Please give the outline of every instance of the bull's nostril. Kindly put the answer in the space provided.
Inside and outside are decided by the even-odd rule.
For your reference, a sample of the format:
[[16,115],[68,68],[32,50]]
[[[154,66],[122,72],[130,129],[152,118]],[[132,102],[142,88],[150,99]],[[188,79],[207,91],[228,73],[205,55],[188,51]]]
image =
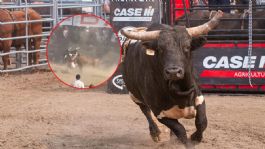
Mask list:
[[184,69],[181,68],[177,69],[177,74],[181,74],[182,75],[184,71],[182,70]]
[[172,67],[165,69],[165,75],[168,77],[173,78],[177,77],[178,78],[183,78],[184,74],[184,70],[182,68],[178,67]]
[[170,75],[171,73],[169,69],[166,69],[165,72],[167,75]]
[[182,68],[178,68],[177,71],[177,77],[182,78],[184,75],[184,70]]

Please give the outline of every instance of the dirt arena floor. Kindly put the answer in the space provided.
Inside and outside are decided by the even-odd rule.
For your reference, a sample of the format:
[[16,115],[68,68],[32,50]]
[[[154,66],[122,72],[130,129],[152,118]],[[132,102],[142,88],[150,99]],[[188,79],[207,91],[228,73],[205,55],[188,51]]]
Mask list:
[[[93,91],[78,91],[67,87],[56,80],[52,73],[48,72],[37,72],[33,74],[0,75],[0,149],[64,149],[167,149],[184,148],[176,139],[165,140],[160,143],[153,143],[149,135],[147,122],[137,106],[132,102],[127,95],[110,95],[101,90]],[[204,95],[206,98],[209,124],[201,144],[195,144],[195,148],[202,149],[249,149],[265,149],[265,97],[260,95],[234,96]],[[189,136],[195,131],[194,120],[182,120]]]
[[59,79],[69,85],[73,85],[73,83],[75,80],[76,73],[81,75],[81,81],[84,82],[85,86],[85,87],[89,87],[90,85],[97,86],[99,85],[108,79],[115,71],[117,66],[116,65],[107,68],[102,66],[92,67],[93,66],[85,65],[82,70],[81,72],[79,68],[75,68],[73,69],[69,68],[65,65],[50,63],[50,65]]

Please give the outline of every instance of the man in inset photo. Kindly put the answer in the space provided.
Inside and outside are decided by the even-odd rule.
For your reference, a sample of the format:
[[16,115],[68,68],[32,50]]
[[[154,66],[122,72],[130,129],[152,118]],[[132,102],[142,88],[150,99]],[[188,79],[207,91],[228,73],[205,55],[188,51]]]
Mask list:
[[77,74],[76,76],[76,80],[74,81],[73,86],[77,88],[84,88],[84,83],[79,79],[81,78],[80,74]]

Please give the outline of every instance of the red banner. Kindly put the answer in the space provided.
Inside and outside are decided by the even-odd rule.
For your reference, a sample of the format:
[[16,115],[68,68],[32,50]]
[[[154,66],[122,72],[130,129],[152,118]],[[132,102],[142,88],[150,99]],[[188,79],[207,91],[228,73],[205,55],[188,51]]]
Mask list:
[[[246,78],[250,77],[248,75],[248,71],[241,71],[225,70],[204,70],[200,75],[200,77],[205,78],[209,77],[214,78]],[[251,71],[251,78],[265,78],[265,71]]]

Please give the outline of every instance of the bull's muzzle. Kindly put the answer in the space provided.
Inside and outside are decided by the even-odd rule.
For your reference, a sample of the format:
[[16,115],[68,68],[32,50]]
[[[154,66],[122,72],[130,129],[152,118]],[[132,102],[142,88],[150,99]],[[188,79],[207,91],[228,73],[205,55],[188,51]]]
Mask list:
[[182,67],[174,66],[170,66],[172,67],[168,67],[164,69],[164,74],[166,79],[171,80],[179,80],[184,78],[184,69]]

